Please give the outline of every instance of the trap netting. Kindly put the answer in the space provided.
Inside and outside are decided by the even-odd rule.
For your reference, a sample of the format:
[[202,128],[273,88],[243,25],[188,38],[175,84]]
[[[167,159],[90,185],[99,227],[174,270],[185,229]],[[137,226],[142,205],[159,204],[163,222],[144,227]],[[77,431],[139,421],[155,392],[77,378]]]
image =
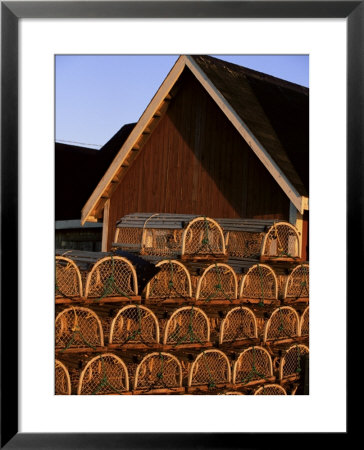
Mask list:
[[263,381],[273,376],[273,370],[271,356],[265,348],[258,346],[254,346],[245,350],[240,354],[233,367],[233,383],[247,385],[259,381]]
[[183,307],[174,312],[167,322],[164,335],[164,344],[174,345],[175,346],[194,343],[205,343],[210,341],[210,326],[208,317],[201,309],[187,306],[189,307]]
[[142,249],[142,253],[148,255],[152,255],[164,257],[168,257],[172,258],[177,256],[181,254],[182,240],[183,229],[155,228],[145,228],[143,232]]
[[82,307],[71,307],[64,310],[57,315],[55,322],[55,343],[56,349],[61,349],[64,351],[73,348],[88,348],[94,349],[97,347],[104,346],[104,341],[103,330],[100,319],[98,317],[92,310]]
[[224,383],[230,383],[231,379],[231,372],[230,363],[226,355],[220,350],[211,349],[204,351],[197,356],[190,368],[188,380],[188,387],[206,385],[212,390],[216,385]]
[[267,384],[258,388],[254,393],[254,395],[287,395],[286,390],[281,386],[277,384]]
[[55,395],[70,395],[71,393],[71,385],[70,376],[68,370],[65,365],[61,362],[57,360],[55,360]]
[[300,344],[294,344],[288,349],[283,357],[282,357],[279,368],[279,374],[280,380],[294,376],[299,376],[302,370],[302,356],[309,354],[309,349],[307,346]]
[[118,227],[116,229],[114,242],[122,247],[124,251],[139,252],[142,246],[142,242],[143,230],[142,228],[132,227]]
[[231,342],[249,339],[254,339],[258,337],[257,330],[257,322],[254,313],[249,309],[245,307],[240,306],[232,309],[228,312],[226,316],[223,320],[221,324],[220,334],[219,339],[220,344],[228,342]]
[[242,279],[240,290],[240,298],[249,298],[260,299],[262,302],[266,299],[276,299],[278,295],[278,281],[275,273],[269,266],[262,264],[256,264],[250,268]]
[[293,270],[287,279],[286,286],[285,284],[284,298],[309,298],[309,264],[302,264],[293,269]]
[[148,284],[146,288],[146,299],[187,298],[192,297],[192,289],[191,278],[189,273],[185,266],[178,261],[174,260],[164,260],[155,265],[162,269],[152,279]]
[[263,247],[263,255],[269,257],[300,257],[300,241],[297,229],[292,225],[287,222],[276,222],[269,230],[264,238]]
[[221,263],[216,263],[207,267],[198,281],[196,293],[196,300],[204,300],[207,302],[213,299],[221,299],[232,300],[237,298],[237,278],[235,272],[229,265]]
[[309,307],[307,307],[304,311],[301,317],[300,322],[300,336],[308,336],[309,334]]
[[121,309],[117,314],[112,322],[110,332],[110,344],[117,344],[121,345],[126,344],[135,344],[139,343],[150,344],[159,343],[159,325],[158,320],[153,312],[149,309],[143,306],[135,305],[128,305]]
[[56,256],[55,284],[55,292],[56,298],[82,297],[82,280],[79,268],[77,266],[71,259],[61,256]]
[[260,233],[243,231],[228,231],[225,235],[225,244],[227,253],[230,257],[247,258],[257,258],[261,255],[262,241],[263,243],[264,233]]
[[150,354],[143,358],[143,359],[136,369],[134,384],[134,390],[142,390],[167,389],[182,387],[182,368],[178,359],[171,354],[162,352]]
[[188,257],[197,256],[219,256],[226,255],[224,237],[222,229],[218,223],[212,219],[204,217],[199,217],[191,220],[183,233],[182,238],[182,249],[181,254]]
[[125,258],[118,256],[107,256],[96,262],[87,276],[85,294],[85,298],[94,298],[101,300],[106,297],[125,297],[127,298],[138,295],[138,288],[136,271],[131,263]]
[[129,379],[127,367],[121,359],[115,355],[110,353],[105,353],[90,360],[85,367],[80,376],[77,395],[110,395],[121,394],[129,390]]
[[277,308],[273,311],[265,326],[264,331],[264,335],[263,342],[285,339],[283,340],[296,338],[299,334],[299,317],[297,312],[294,308],[287,306]]

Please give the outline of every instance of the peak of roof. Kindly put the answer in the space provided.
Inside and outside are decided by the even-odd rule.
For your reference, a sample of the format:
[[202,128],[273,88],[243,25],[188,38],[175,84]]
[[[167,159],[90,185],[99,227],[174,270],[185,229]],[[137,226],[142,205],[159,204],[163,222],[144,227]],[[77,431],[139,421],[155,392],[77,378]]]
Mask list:
[[208,56],[196,55],[182,55],[177,61],[156,93],[137,123],[122,127],[99,152],[108,155],[109,167],[82,210],[82,224],[89,219],[100,218],[106,199],[110,197],[128,168],[135,158],[167,109],[169,103],[179,91],[178,82],[183,78],[182,73],[190,71],[222,110],[299,211],[303,212],[308,206],[308,89],[290,82]]
[[206,55],[190,55],[202,68],[205,63],[211,67],[215,66],[217,70],[223,70],[227,72],[231,72],[233,74],[240,74],[248,77],[252,77],[265,82],[274,84],[281,87],[294,90],[303,94],[308,95],[309,91],[309,88],[274,76],[269,74],[258,71],[230,62],[210,56]]
[[308,94],[309,90],[301,86],[209,56],[194,55],[192,58],[245,124],[262,145],[293,185],[300,195],[308,196],[309,169],[308,164]]

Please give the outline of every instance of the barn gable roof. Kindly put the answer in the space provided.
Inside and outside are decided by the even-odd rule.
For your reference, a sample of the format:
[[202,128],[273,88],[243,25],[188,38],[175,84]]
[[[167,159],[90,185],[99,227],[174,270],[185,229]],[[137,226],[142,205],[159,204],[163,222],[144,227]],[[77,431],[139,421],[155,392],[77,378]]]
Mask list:
[[82,210],[81,222],[95,221],[102,216],[102,211],[105,203],[117,186],[128,168],[156,126],[168,107],[168,103],[175,94],[178,79],[185,68],[189,69],[195,76],[235,127],[286,194],[300,213],[308,208],[308,162],[308,89],[270,76],[207,56],[183,56],[178,59],[137,123],[130,133],[89,199]]

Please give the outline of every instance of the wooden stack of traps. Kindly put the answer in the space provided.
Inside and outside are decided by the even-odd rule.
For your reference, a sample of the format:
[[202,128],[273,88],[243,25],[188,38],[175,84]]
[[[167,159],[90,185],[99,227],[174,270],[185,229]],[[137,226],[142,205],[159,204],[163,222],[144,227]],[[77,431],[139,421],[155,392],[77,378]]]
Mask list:
[[[300,259],[300,234],[290,223],[250,219],[213,219],[204,216],[148,213],[136,213],[124,217],[119,221],[111,253],[99,253],[61,250],[56,252],[56,376],[56,394],[61,395],[184,395],[293,395],[308,393],[309,315],[309,263]],[[137,265],[131,262],[136,254],[160,270],[140,288],[141,275]]]

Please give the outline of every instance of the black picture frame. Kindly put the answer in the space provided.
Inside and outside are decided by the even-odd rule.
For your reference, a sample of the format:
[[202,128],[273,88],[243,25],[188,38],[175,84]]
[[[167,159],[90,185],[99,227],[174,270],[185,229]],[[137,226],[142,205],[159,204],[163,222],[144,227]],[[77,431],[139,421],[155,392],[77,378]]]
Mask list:
[[[364,1],[177,1],[173,2],[157,1],[95,1],[91,2],[3,1],[1,7],[1,268],[1,448],[12,449],[58,449],[75,448],[79,449],[154,448],[256,448],[262,446],[263,442],[270,442],[269,449],[277,443],[277,434],[261,433],[100,433],[18,433],[18,360],[15,324],[8,317],[18,317],[17,291],[18,287],[18,68],[18,23],[21,18],[218,18],[347,18],[347,245],[347,311],[349,296],[359,291],[360,269],[362,264],[353,264],[363,253],[363,183],[362,179],[364,138],[363,134],[364,64]],[[308,433],[292,437],[289,433],[279,434],[279,445],[283,447],[288,439],[300,446],[308,443],[312,436]],[[347,418],[348,425],[346,433],[339,433],[335,438],[337,443],[349,437],[349,412]],[[320,445],[320,441],[327,443],[327,436],[315,433],[315,445]],[[7,340],[10,324],[12,339],[11,346]]]

